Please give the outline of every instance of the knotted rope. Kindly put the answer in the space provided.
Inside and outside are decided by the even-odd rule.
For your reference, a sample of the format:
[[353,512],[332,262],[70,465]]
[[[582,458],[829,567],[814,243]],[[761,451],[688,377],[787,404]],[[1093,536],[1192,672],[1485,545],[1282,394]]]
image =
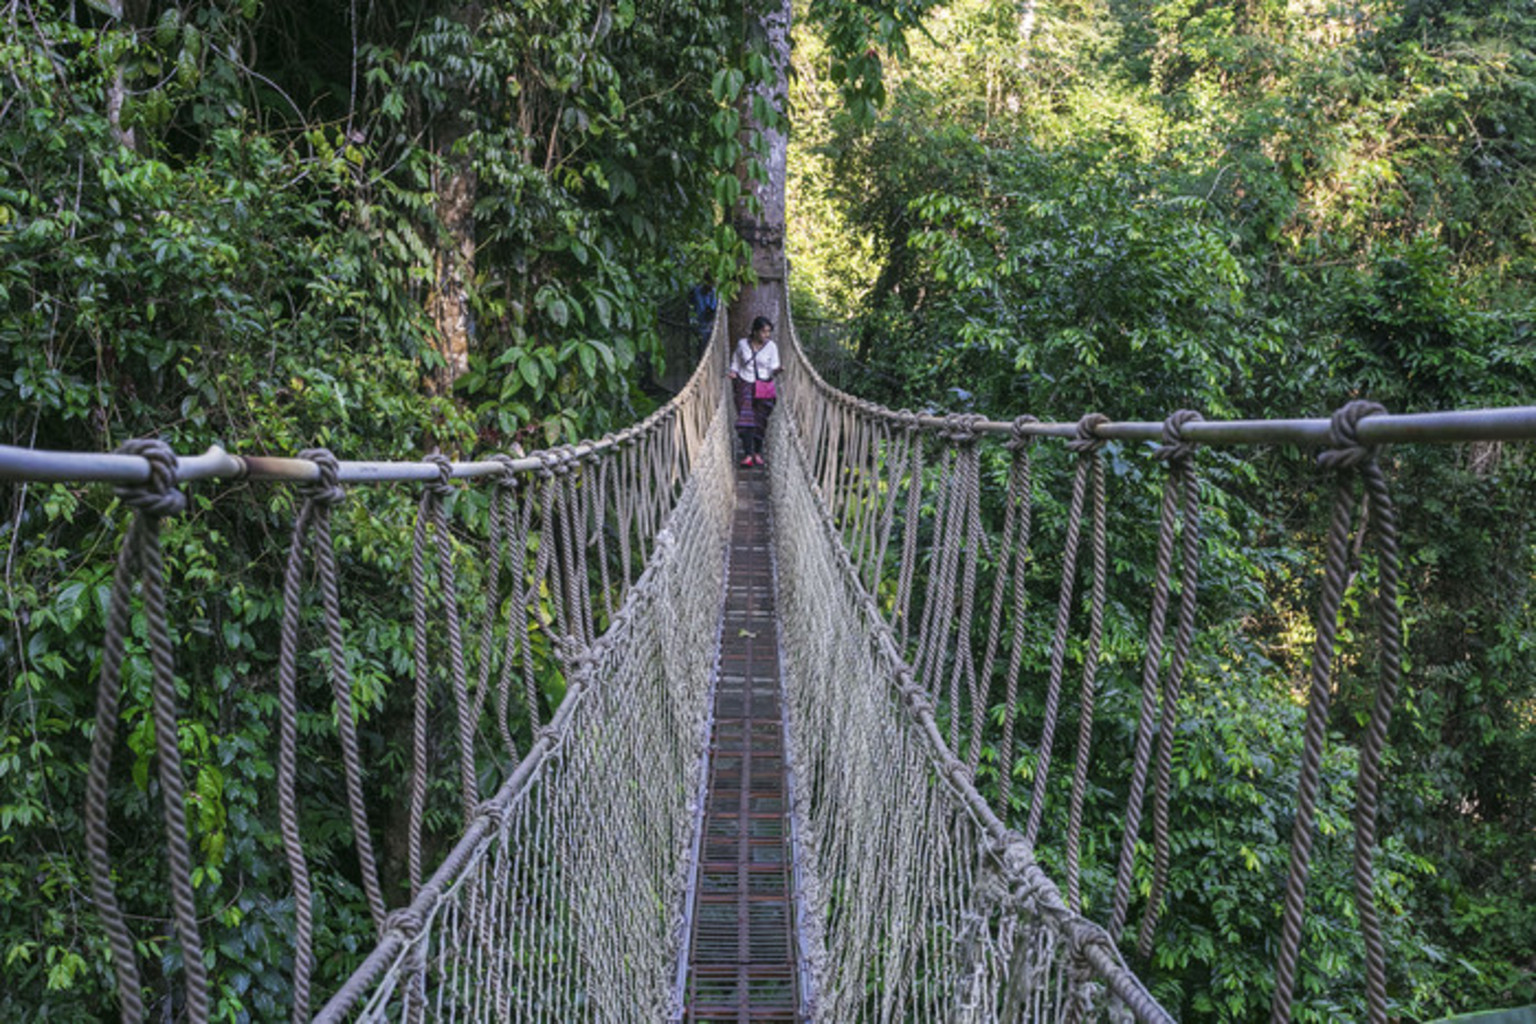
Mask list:
[[184,510],[186,498],[177,488],[177,457],[163,441],[135,439],[118,449],[118,454],[139,456],[149,463],[150,478],[143,484],[115,488],[118,495],[135,513],[120,550],[112,586],[86,789],[85,840],[94,900],[109,937],[123,1020],[135,1024],[145,1017],[133,939],[116,898],[108,850],[107,793],[122,690],[122,673],[134,576],[139,576],[150,650],[155,741],[175,926],[186,975],[186,1014],[196,1024],[208,1020],[207,980],[192,886],[176,703],[174,653],[167,623],[163,560],[159,540],[159,522]]
[[1104,415],[1090,413],[1080,421],[1077,439],[1069,443],[1068,448],[1079,453],[1080,459],[1091,459],[1092,493],[1092,571],[1089,636],[1084,661],[1079,702],[1079,729],[1073,780],[1069,804],[1069,820],[1066,845],[1067,904],[1074,911],[1081,909],[1079,864],[1083,811],[1092,741],[1098,665],[1102,635],[1107,576],[1105,491],[1103,466],[1098,454],[1103,443],[1095,429],[1108,420]]
[[472,720],[478,723],[487,697],[493,657],[494,627],[501,609],[500,581],[505,563],[511,576],[511,593],[506,634],[497,687],[496,719],[497,733],[514,767],[519,757],[510,722],[510,697],[513,662],[526,645],[523,579],[526,550],[527,520],[522,514],[518,497],[521,481],[512,467],[513,458],[522,456],[521,448],[514,448],[513,454],[499,454],[491,458],[503,465],[503,474],[498,477],[490,508],[488,547],[491,555],[491,568],[487,575],[486,613],[481,632],[479,669]]
[[[1182,426],[1202,418],[1195,411],[1181,410],[1164,421],[1164,442],[1154,454],[1170,468],[1163,487],[1150,620],[1141,674],[1141,695],[1131,780],[1108,934],[1119,936],[1128,912],[1137,838],[1152,753],[1153,735],[1159,738],[1160,815],[1155,826],[1156,861],[1153,888],[1142,930],[1149,937],[1156,918],[1167,866],[1166,782],[1162,774],[1165,753],[1170,767],[1176,702],[1193,637],[1198,571],[1199,514],[1198,483],[1193,470],[1195,445],[1183,439]],[[1181,513],[1181,495],[1184,548],[1175,653],[1160,688],[1163,650],[1176,534]]]
[[[1103,442],[1094,432],[1108,417],[1090,412],[1078,424],[1077,437],[1067,445],[1078,456],[1070,503],[1055,627],[1050,652],[1050,670],[1043,727],[1030,806],[1024,836],[1030,846],[1036,843],[1041,825],[1059,711],[1067,642],[1073,605],[1085,499],[1092,485],[1092,541],[1093,572],[1088,643],[1084,661],[1078,761],[1086,772],[1087,740],[1091,738],[1093,693],[1102,631],[1105,567],[1105,520],[1103,470],[1099,453]],[[1081,793],[1075,774],[1067,840],[1068,904],[1075,909],[1078,905],[1077,852],[1081,818]]]
[[1331,447],[1319,455],[1319,464],[1335,472],[1336,481],[1311,667],[1311,679],[1283,915],[1271,1019],[1278,1024],[1289,1021],[1303,921],[1323,752],[1329,715],[1332,668],[1340,608],[1347,581],[1354,500],[1353,475],[1361,477],[1368,500],[1365,515],[1378,557],[1377,610],[1381,666],[1372,712],[1360,750],[1355,817],[1355,900],[1366,951],[1366,987],[1368,1020],[1381,1024],[1387,1019],[1384,954],[1372,888],[1380,758],[1401,673],[1401,625],[1397,602],[1399,563],[1395,509],[1374,449],[1359,442],[1358,426],[1364,418],[1386,412],[1377,402],[1353,401],[1336,411],[1331,422]]
[[1033,517],[1031,451],[1034,439],[1025,431],[1027,425],[1038,421],[1034,416],[1020,416],[1012,423],[1012,435],[1006,445],[1011,454],[998,568],[995,577],[981,679],[990,684],[998,647],[1005,596],[1011,576],[1011,596],[1012,628],[1008,666],[1005,677],[1004,712],[998,758],[999,811],[1006,816],[1010,807],[1014,757],[1014,732],[1017,713],[1017,694],[1024,647],[1026,599],[1026,577]]
[[443,609],[449,644],[450,678],[457,713],[462,819],[468,822],[479,799],[474,763],[474,724],[468,695],[451,539],[443,506],[445,499],[453,494],[451,462],[443,455],[431,455],[425,460],[438,468],[440,478],[424,485],[413,535],[411,570],[415,688],[412,740],[413,764],[409,827],[408,867],[413,897],[419,891],[422,879],[422,845],[429,765],[427,730],[430,711],[431,670],[429,646],[429,595],[425,558],[428,529],[434,534]]
[[910,439],[906,505],[904,509],[902,554],[898,575],[895,613],[900,623],[899,637],[903,648],[907,646],[910,636],[912,590],[916,564],[924,470],[924,438],[917,434],[918,420],[915,413],[906,413],[903,417],[903,427]]
[[1194,469],[1194,445],[1183,438],[1182,427],[1199,419],[1199,414],[1183,410],[1170,417],[1165,426],[1164,444],[1154,453],[1170,465],[1169,487],[1176,477],[1182,477],[1183,493],[1180,599],[1173,657],[1164,680],[1154,779],[1154,868],[1152,886],[1137,943],[1142,958],[1150,957],[1155,930],[1168,877],[1170,857],[1169,824],[1173,751],[1178,719],[1178,700],[1194,637],[1201,538],[1200,484]]

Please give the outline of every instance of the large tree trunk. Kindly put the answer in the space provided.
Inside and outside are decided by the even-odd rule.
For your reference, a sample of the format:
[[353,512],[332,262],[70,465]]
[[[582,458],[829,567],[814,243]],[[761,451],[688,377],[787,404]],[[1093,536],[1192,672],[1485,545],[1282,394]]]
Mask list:
[[[755,41],[761,40],[775,73],[771,83],[761,83],[748,91],[743,102],[743,151],[752,155],[751,138],[754,131],[761,131],[767,148],[761,159],[766,171],[766,181],[753,181],[747,176],[745,160],[741,169],[743,200],[738,204],[734,219],[737,232],[750,245],[757,283],[744,288],[729,312],[730,339],[745,337],[755,316],[766,316],[778,326],[780,301],[786,276],[785,239],[787,160],[787,133],[776,126],[761,127],[753,116],[754,96],[761,96],[773,110],[786,114],[790,54],[791,0],[757,0],[755,20],[747,26]],[[762,207],[760,213],[754,213],[745,201],[748,195],[755,196]]]
[[455,381],[467,371],[473,324],[468,287],[474,276],[475,237],[473,212],[477,185],[476,175],[467,157],[451,157],[451,146],[439,145],[445,164],[433,175],[437,214],[442,232],[434,254],[434,286],[429,301],[434,327],[434,343],[443,365],[436,368],[428,383],[431,393],[445,395],[451,392]]
[[[450,92],[452,99],[433,125],[433,145],[437,158],[433,179],[436,212],[440,229],[434,252],[434,283],[428,304],[434,327],[433,344],[442,361],[425,383],[432,394],[449,395],[457,379],[467,372],[474,327],[469,288],[474,278],[476,248],[474,210],[478,185],[471,155],[454,151],[468,130],[463,113],[472,109],[475,99],[471,85],[462,82]],[[454,9],[451,16],[474,34],[483,14],[479,4],[465,4]]]

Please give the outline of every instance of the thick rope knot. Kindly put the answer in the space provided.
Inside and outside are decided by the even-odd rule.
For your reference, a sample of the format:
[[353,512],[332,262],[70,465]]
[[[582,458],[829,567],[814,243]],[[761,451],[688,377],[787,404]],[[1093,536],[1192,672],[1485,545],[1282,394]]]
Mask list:
[[115,491],[119,497],[141,514],[156,518],[166,518],[180,513],[186,506],[186,497],[176,486],[177,459],[171,448],[163,441],[156,439],[138,439],[127,442],[117,450],[118,454],[139,456],[149,462],[150,476],[144,483],[116,486]]
[[1069,958],[1067,973],[1071,981],[1070,998],[1079,1019],[1091,1019],[1102,991],[1102,985],[1094,981],[1088,955],[1089,950],[1096,946],[1112,955],[1114,947],[1106,932],[1100,927],[1080,918],[1071,918],[1064,922],[1065,939]]
[[505,802],[499,801],[493,798],[482,802],[475,808],[474,817],[486,819],[498,833],[503,830],[509,818],[509,809]]
[[1105,930],[1098,925],[1081,918],[1073,917],[1062,923],[1068,950],[1073,959],[1085,959],[1090,949],[1096,946],[1112,954],[1114,946]]
[[1010,831],[986,837],[984,848],[986,853],[1009,878],[1024,879],[1021,884],[1031,890],[1040,883],[1030,876],[1029,868],[1035,863],[1032,849],[1022,836]]
[[1106,441],[1097,434],[1098,429],[1111,421],[1109,417],[1101,413],[1092,412],[1083,416],[1077,423],[1075,439],[1067,443],[1068,449],[1081,454],[1090,454],[1100,449]]
[[545,759],[551,764],[558,764],[564,756],[567,738],[566,731],[552,724],[547,724],[534,731],[534,745],[543,744],[546,749]]
[[523,455],[521,447],[514,444],[512,453],[497,453],[490,456],[488,460],[499,464],[502,468],[502,472],[496,479],[496,486],[513,490],[518,489],[521,483],[521,478],[514,468],[514,462]]
[[1332,415],[1330,427],[1330,448],[1319,454],[1318,463],[1325,468],[1341,471],[1349,469],[1374,456],[1375,447],[1361,444],[1358,434],[1359,422],[1368,417],[1387,413],[1385,407],[1379,403],[1366,400],[1355,400],[1346,404]]
[[568,634],[553,639],[555,645],[561,650],[568,665],[568,678],[578,678],[590,670],[595,661],[590,648],[578,635]]
[[965,445],[974,444],[978,436],[978,428],[985,418],[975,413],[953,413],[946,416],[944,429],[939,436],[957,445]]
[[339,483],[339,461],[330,450],[322,448],[300,450],[298,457],[315,463],[320,473],[319,479],[300,488],[300,492],[306,500],[325,506],[335,506],[345,499],[346,493]]
[[1203,421],[1203,417],[1198,411],[1183,409],[1171,414],[1163,423],[1163,443],[1154,450],[1154,458],[1173,464],[1188,464],[1193,458],[1198,443],[1186,439],[1183,434],[1183,428],[1190,423]]
[[920,415],[908,409],[901,409],[895,413],[895,418],[902,430],[909,434],[916,433],[920,427]]
[[398,933],[409,943],[414,943],[420,935],[425,923],[423,915],[413,907],[407,906],[392,911],[387,915],[385,923],[385,931]]
[[574,447],[570,445],[563,445],[553,450],[555,460],[552,469],[554,476],[568,476],[576,469],[579,463],[579,459],[575,452]]
[[1019,451],[1027,448],[1034,443],[1034,435],[1028,431],[1028,427],[1039,422],[1038,417],[1026,414],[1017,417],[1012,421],[1009,440],[1003,446],[1011,451]]
[[437,468],[439,475],[438,480],[427,484],[426,489],[439,498],[444,498],[450,495],[453,489],[451,485],[452,475],[452,462],[448,457],[438,452],[428,456],[424,460]]
[[538,472],[540,476],[547,479],[554,477],[562,461],[561,457],[557,451],[547,449],[536,452],[534,456],[539,462],[540,466]]

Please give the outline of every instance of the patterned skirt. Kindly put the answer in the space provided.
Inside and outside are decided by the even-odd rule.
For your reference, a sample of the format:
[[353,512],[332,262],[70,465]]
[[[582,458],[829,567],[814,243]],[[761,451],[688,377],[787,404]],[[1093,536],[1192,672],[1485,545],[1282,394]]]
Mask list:
[[741,378],[734,380],[734,390],[737,412],[735,427],[739,430],[755,429],[760,430],[764,429],[775,405],[775,400],[762,400],[754,398],[754,382]]

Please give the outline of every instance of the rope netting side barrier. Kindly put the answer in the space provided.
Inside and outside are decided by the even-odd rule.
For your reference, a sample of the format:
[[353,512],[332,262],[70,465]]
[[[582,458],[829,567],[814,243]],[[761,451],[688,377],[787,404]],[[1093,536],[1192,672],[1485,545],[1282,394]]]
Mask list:
[[[419,463],[346,462],[321,449],[286,458],[209,452],[180,458],[160,441],[134,441],[109,456],[0,448],[0,481],[112,482],[130,512],[110,595],[87,776],[82,844],[124,1022],[172,1013],[197,1024],[210,1018],[209,968],[220,954],[203,940],[209,894],[199,894],[189,844],[188,783],[177,736],[204,727],[177,704],[214,666],[176,663],[176,581],[160,551],[161,523],[184,510],[188,483],[234,479],[295,488],[291,538],[282,583],[270,720],[275,778],[259,804],[278,833],[293,904],[293,946],[273,955],[291,965],[291,1020],[311,1020],[317,932],[328,909],[314,883],[299,775],[303,760],[320,755],[339,760],[344,792],[325,799],[344,805],[360,894],[379,945],[323,1013],[324,1019],[516,1019],[560,1021],[637,1019],[665,1012],[680,941],[680,900],[690,842],[734,486],[723,381],[724,345],[716,343],[674,400],[631,428],[602,438],[526,455],[519,450],[465,463],[434,455]],[[414,526],[391,510],[368,527],[402,529],[410,539],[408,617],[393,626],[410,639],[411,663],[394,681],[410,693],[404,775],[383,777],[360,748],[354,597],[345,590],[334,534],[338,510],[387,486],[420,487]],[[112,766],[124,756],[121,719],[136,650],[148,669],[163,831],[159,848],[129,847],[113,827]],[[121,906],[118,881],[128,863],[162,863],[169,899],[168,941],[180,968],[161,968],[179,990],[153,991],[139,966],[148,926],[141,908]],[[404,794],[405,812],[385,837],[369,795],[382,778]],[[396,849],[402,877],[385,886],[381,836]],[[467,493],[485,487],[482,518],[464,513]]]
[[[1117,422],[1092,412],[1075,423],[993,422],[976,415],[934,415],[887,409],[831,388],[803,356],[784,309],[784,417],[774,425],[776,508],[787,642],[805,789],[822,935],[820,990],[837,1010],[827,1019],[888,1019],[892,1005],[979,1007],[976,1020],[1021,1020],[1010,1000],[1060,967],[1064,981],[1024,1017],[1114,1007],[1117,994],[1135,1015],[1158,1013],[1114,951],[1121,942],[1144,961],[1153,955],[1168,888],[1179,705],[1197,631],[1202,521],[1199,446],[1280,444],[1324,447],[1319,463],[1334,479],[1334,517],[1327,533],[1290,854],[1275,942],[1274,1022],[1289,1021],[1300,953],[1342,596],[1365,539],[1370,538],[1379,679],[1359,749],[1354,819],[1354,911],[1360,925],[1367,1020],[1387,1020],[1386,961],[1374,876],[1381,762],[1401,669],[1397,519],[1377,450],[1386,443],[1536,439],[1536,406],[1391,416],[1375,403],[1351,402],[1329,419],[1215,422],[1181,409],[1161,423]],[[1156,442],[1148,453],[1165,468],[1127,792],[1114,820],[1097,828],[1118,835],[1115,854],[1085,865],[1089,795],[1103,809],[1107,792],[1091,774],[1110,558],[1105,449],[1112,442]],[[1065,442],[1070,482],[1063,492],[1041,498],[1040,441]],[[1042,499],[1065,521],[1048,551],[1032,533]],[[901,927],[929,918],[937,922],[925,943],[900,949]],[[1025,583],[1040,560],[1060,567],[1054,594]],[[1025,932],[1052,951],[1020,968],[1018,936]],[[997,814],[976,787],[984,758]],[[1048,849],[1060,892],[1034,859]],[[1103,956],[1095,975],[1082,967],[1083,947]],[[1021,765],[1030,793],[1014,796],[1014,766]],[[866,993],[907,985],[886,1005]],[[1027,691],[1039,720],[1017,721]],[[1100,886],[1091,896],[1083,891],[1090,867]],[[893,981],[918,964],[912,981]]]
[[1021,835],[1008,829],[971,784],[971,767],[955,755],[934,714],[935,703],[863,584],[814,485],[812,461],[789,416],[772,422],[773,513],[792,763],[801,782],[794,810],[807,846],[797,861],[807,912],[807,955],[815,974],[814,1019],[825,1021],[1079,1021],[1109,1017],[1172,1021],[1125,965],[1105,931],[1068,907]]
[[565,699],[499,793],[476,809],[463,838],[406,909],[396,912],[370,957],[315,1020],[500,1021],[617,1021],[666,1019],[673,1011],[675,964],[683,937],[680,913],[694,828],[706,698],[716,644],[724,558],[735,494],[723,402],[678,506],[667,519],[648,564],[607,631],[577,659]]

